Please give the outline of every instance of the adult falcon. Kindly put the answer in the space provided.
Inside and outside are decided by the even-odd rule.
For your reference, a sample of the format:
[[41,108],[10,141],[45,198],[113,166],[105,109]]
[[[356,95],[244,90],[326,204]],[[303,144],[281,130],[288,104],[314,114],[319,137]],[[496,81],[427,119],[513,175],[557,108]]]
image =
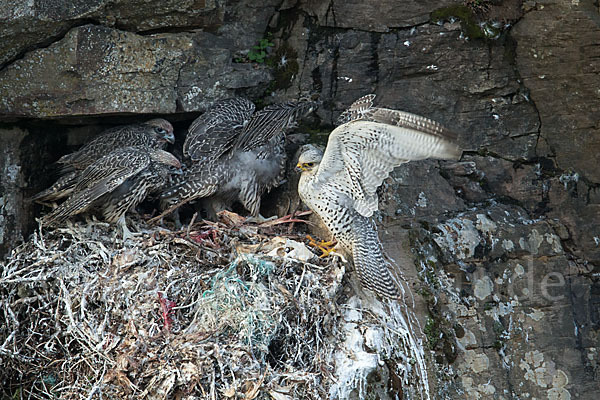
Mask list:
[[230,206],[235,201],[239,201],[254,217],[259,215],[261,200],[263,194],[281,183],[284,177],[286,160],[285,143],[286,131],[295,126],[296,120],[307,114],[316,108],[316,103],[311,101],[292,101],[268,106],[257,112],[253,103],[243,98],[230,98],[217,102],[190,125],[183,148],[184,156],[190,159],[191,164],[184,174],[177,177],[171,186],[161,196],[164,207],[171,206],[163,215],[192,200],[202,198],[209,217],[215,219],[217,211]]
[[126,225],[125,218],[125,213],[134,208],[151,193],[162,189],[167,182],[170,174],[174,173],[181,173],[181,165],[178,159],[166,151],[145,146],[131,146],[117,149],[92,163],[81,173],[69,197],[52,211],[41,219],[43,225],[59,225],[72,216],[98,207],[108,223],[117,223],[123,228],[123,241],[132,236]]
[[[371,217],[378,207],[377,189],[394,168],[405,162],[429,158],[458,160],[463,152],[454,142],[457,136],[436,122],[410,113],[390,109],[373,107],[372,102],[375,95],[368,95],[357,100],[341,117],[340,122],[345,122],[332,131],[324,153],[313,145],[307,145],[300,155],[297,166],[302,171],[298,188],[300,197],[308,207],[318,214],[338,243],[337,247],[351,255],[358,275],[363,286],[385,297],[397,299],[401,296],[401,288],[390,270],[391,266],[384,256],[383,249],[378,237],[375,224]],[[325,254],[331,253],[330,242],[322,242],[321,247]]]
[[94,138],[77,151],[63,156],[56,162],[61,165],[61,177],[49,188],[33,196],[30,200],[37,201],[54,201],[68,196],[76,185],[79,174],[96,160],[118,148],[132,146],[146,146],[156,149],[164,149],[168,143],[174,143],[175,138],[172,125],[164,119],[158,118],[141,123],[119,126],[106,130]]

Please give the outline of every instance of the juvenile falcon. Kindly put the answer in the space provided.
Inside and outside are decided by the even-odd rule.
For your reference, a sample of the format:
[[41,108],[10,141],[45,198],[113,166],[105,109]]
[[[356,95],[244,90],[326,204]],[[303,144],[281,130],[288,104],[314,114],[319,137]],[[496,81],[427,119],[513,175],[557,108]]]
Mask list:
[[307,114],[316,108],[316,103],[311,101],[292,101],[268,106],[255,113],[255,105],[247,99],[239,98],[231,98],[219,101],[191,124],[183,148],[184,156],[191,160],[191,164],[183,175],[176,177],[172,185],[161,196],[164,206],[172,205],[165,213],[173,210],[183,204],[195,199],[203,198],[209,217],[215,219],[217,211],[238,200],[254,217],[259,215],[261,196],[267,191],[280,184],[284,177],[286,160],[285,143],[286,131],[296,125],[296,120]]
[[157,149],[164,149],[168,143],[174,143],[175,138],[172,125],[166,120],[158,118],[141,123],[119,126],[106,130],[86,144],[76,152],[62,156],[57,162],[61,167],[61,177],[49,188],[33,196],[30,200],[37,201],[54,201],[69,196],[77,182],[78,175],[96,160],[118,148],[132,146],[146,146]]
[[[378,208],[377,188],[395,167],[409,161],[430,158],[456,160],[461,157],[462,151],[454,142],[457,136],[436,122],[413,114],[389,109],[372,107],[373,95],[357,100],[342,116],[342,122],[347,121],[332,131],[324,153],[312,145],[306,145],[298,160],[297,167],[303,171],[299,181],[298,191],[301,199],[319,216],[337,241],[342,250],[352,255],[356,270],[363,286],[385,297],[400,298],[401,290],[392,273],[378,237],[375,224],[371,217]],[[324,248],[325,255],[332,250]]]
[[181,164],[172,154],[162,150],[144,146],[132,146],[119,148],[90,164],[80,175],[69,197],[51,212],[42,218],[42,224],[47,225],[57,225],[62,223],[69,217],[94,208],[99,208],[108,223],[117,223],[122,227],[124,240],[131,236],[125,221],[125,213],[134,208],[150,193],[160,190],[168,180],[169,175],[174,172],[180,172]]

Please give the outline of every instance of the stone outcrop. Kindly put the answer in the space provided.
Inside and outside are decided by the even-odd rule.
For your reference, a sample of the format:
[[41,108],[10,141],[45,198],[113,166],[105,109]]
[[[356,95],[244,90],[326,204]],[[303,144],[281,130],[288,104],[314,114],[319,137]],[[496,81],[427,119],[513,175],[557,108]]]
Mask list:
[[0,148],[2,149],[0,157],[0,163],[2,171],[2,180],[0,183],[0,253],[6,253],[13,246],[17,243],[23,241],[26,235],[27,223],[28,216],[26,215],[29,210],[23,208],[23,194],[22,190],[25,179],[23,175],[22,166],[23,158],[20,157],[20,144],[26,136],[27,132],[15,127],[7,129],[0,129]]
[[[508,398],[593,399],[598,391],[599,295],[597,275],[600,264],[600,128],[598,106],[598,45],[600,38],[600,14],[594,1],[466,1],[460,7],[446,0],[395,2],[323,2],[310,0],[266,1],[219,1],[81,0],[68,7],[62,3],[47,7],[36,1],[16,5],[0,0],[0,107],[3,178],[0,184],[0,250],[5,251],[32,231],[33,209],[18,204],[44,184],[36,174],[43,163],[67,151],[35,147],[41,137],[65,143],[86,125],[109,124],[156,114],[176,122],[181,136],[192,118],[214,100],[241,93],[263,103],[310,95],[322,101],[306,137],[314,139],[330,129],[339,113],[358,96],[376,92],[379,105],[417,113],[440,121],[457,132],[465,153],[460,163],[428,161],[401,166],[383,186],[378,223],[387,251],[407,272],[414,286],[426,344],[433,392],[439,398]],[[246,56],[261,39],[267,39],[268,61],[251,64]],[[51,120],[51,128],[45,137],[38,120]],[[468,37],[479,31],[483,38]],[[442,17],[431,22],[433,12]]]
[[535,103],[542,121],[537,156],[553,158],[556,170],[547,172],[553,175],[546,180],[548,203],[548,216],[560,219],[567,227],[572,238],[576,244],[573,249],[577,256],[596,264],[600,261],[600,226],[597,222],[600,214],[600,200],[598,196],[598,185],[600,181],[600,128],[599,95],[596,80],[599,69],[597,44],[600,38],[598,6],[589,0],[570,4],[554,1],[540,5],[523,17],[512,32],[517,43],[516,63],[524,85],[530,90],[531,99]]
[[146,0],[125,1],[91,0],[61,1],[32,1],[24,2],[12,0],[1,0],[0,5],[0,53],[0,66],[5,64],[33,49],[45,46],[63,36],[73,27],[93,22],[101,25],[130,31],[143,32],[166,29],[191,28],[203,28],[216,29],[223,24],[224,10],[220,1],[190,0],[183,1],[171,0],[166,1]]
[[178,111],[202,110],[216,98],[231,96],[236,89],[259,86],[269,81],[270,75],[264,68],[254,68],[249,64],[233,64],[232,42],[207,33],[187,34],[161,34],[145,36],[96,25],[85,25],[71,30],[58,42],[46,48],[33,51],[5,68],[0,74],[0,115],[11,118],[24,117],[39,118],[126,113],[174,113]]

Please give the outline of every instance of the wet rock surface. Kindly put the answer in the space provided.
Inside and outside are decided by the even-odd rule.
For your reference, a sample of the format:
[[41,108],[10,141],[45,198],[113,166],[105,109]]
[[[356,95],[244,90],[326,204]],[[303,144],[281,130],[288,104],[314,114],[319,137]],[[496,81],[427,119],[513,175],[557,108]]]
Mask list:
[[[305,140],[323,142],[340,112],[359,96],[376,92],[378,105],[417,113],[442,122],[457,133],[465,154],[459,163],[424,161],[399,167],[380,189],[380,211],[377,215],[384,247],[412,282],[427,354],[432,393],[439,398],[510,398],[593,399],[598,391],[598,366],[600,285],[597,276],[600,263],[600,147],[597,76],[597,45],[600,34],[600,17],[595,2],[528,1],[470,2],[475,20],[491,23],[469,25],[449,1],[406,2],[403,7],[386,0],[373,7],[363,2],[269,1],[215,1],[159,2],[131,0],[112,2],[83,0],[70,7],[58,4],[49,8],[37,2],[17,5],[1,1],[0,98],[0,163],[4,172],[0,186],[0,252],[5,252],[30,234],[37,209],[21,205],[22,199],[43,188],[38,171],[68,150],[62,145],[35,147],[42,137],[58,141],[97,129],[100,123],[110,125],[159,115],[175,122],[179,145],[190,121],[215,100],[236,94],[245,95],[262,104],[310,95],[323,102],[313,119],[301,129]],[[265,62],[248,62],[248,55],[261,39],[267,39],[269,56]],[[496,28],[488,38],[469,38],[469,28]],[[296,201],[292,191],[275,196],[287,199],[275,209],[285,210]],[[52,120],[45,137],[38,120]],[[435,11],[444,17],[434,24],[429,16]],[[387,367],[381,376],[394,380]]]

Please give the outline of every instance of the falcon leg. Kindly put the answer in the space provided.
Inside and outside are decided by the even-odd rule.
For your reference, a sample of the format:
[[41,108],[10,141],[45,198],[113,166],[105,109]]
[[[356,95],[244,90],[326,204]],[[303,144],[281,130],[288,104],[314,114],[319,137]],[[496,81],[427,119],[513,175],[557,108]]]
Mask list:
[[119,218],[118,223],[121,227],[123,232],[123,242],[133,238],[135,236],[128,228],[126,224],[125,216],[124,215]]
[[178,230],[182,229],[182,225],[180,217],[179,209],[177,209],[173,212],[175,228]]
[[334,250],[334,249],[336,242],[335,240],[326,241],[322,240],[318,242],[309,235],[305,235],[309,240],[309,245],[313,247],[316,247],[323,252],[319,257],[322,258],[329,256]]
[[253,179],[243,185],[238,196],[239,200],[250,213],[253,216],[258,216],[260,211],[261,201],[261,195],[256,179]]
[[218,197],[212,196],[201,200],[202,208],[206,211],[207,217],[210,221],[218,221],[218,212],[228,209],[225,205]]

